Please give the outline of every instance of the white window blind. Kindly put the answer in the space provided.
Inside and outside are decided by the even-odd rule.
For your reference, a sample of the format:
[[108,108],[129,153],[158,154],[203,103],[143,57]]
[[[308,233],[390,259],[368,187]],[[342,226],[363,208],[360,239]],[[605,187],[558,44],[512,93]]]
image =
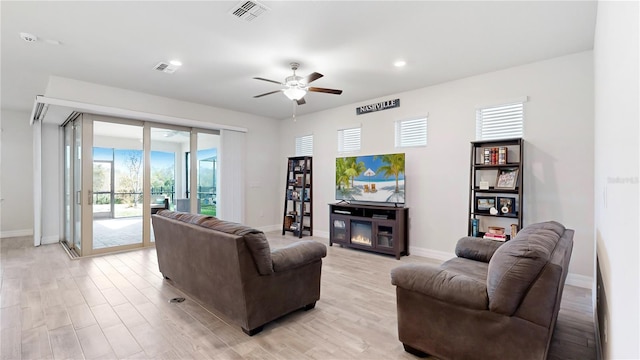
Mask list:
[[518,138],[523,136],[524,108],[524,102],[518,102],[476,109],[476,140],[487,140],[511,138]]
[[338,152],[355,152],[360,150],[361,146],[361,128],[360,127],[356,128],[344,129],[338,131]]
[[313,156],[313,135],[304,135],[306,136],[295,137],[295,156]]
[[404,147],[427,146],[427,118],[410,119],[395,121],[395,147]]

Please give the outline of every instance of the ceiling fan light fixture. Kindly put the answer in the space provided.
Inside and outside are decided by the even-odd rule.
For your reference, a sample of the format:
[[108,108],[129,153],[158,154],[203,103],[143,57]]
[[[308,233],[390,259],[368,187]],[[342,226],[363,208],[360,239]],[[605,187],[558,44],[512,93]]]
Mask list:
[[299,88],[295,87],[291,87],[283,91],[285,95],[286,96],[291,100],[297,100],[295,101],[302,99],[306,94],[306,90]]

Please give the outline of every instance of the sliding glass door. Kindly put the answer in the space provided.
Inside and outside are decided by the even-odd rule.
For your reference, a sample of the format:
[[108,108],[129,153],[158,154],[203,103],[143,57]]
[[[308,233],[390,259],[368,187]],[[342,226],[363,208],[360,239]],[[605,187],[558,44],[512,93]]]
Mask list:
[[[64,238],[69,248],[81,256],[124,250],[151,245],[154,240],[151,216],[161,209],[200,213],[215,216],[218,192],[218,160],[219,134],[188,128],[162,125],[145,122],[110,118],[87,114],[83,114],[64,126]],[[191,158],[192,152],[198,155]]]

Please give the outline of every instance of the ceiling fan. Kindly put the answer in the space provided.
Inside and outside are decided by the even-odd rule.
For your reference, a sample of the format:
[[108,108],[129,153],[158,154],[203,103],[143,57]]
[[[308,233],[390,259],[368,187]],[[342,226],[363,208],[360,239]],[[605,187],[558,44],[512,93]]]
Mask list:
[[273,80],[257,77],[252,78],[259,80],[275,83],[284,86],[284,88],[254,96],[254,98],[257,98],[276,93],[282,92],[291,100],[296,101],[298,105],[302,105],[306,103],[304,97],[307,92],[316,92],[340,95],[342,90],[315,87],[307,86],[312,82],[322,77],[322,74],[314,72],[305,77],[296,75],[296,71],[299,67],[299,63],[292,62],[290,65],[293,72],[293,75],[286,77],[284,82],[280,82]]

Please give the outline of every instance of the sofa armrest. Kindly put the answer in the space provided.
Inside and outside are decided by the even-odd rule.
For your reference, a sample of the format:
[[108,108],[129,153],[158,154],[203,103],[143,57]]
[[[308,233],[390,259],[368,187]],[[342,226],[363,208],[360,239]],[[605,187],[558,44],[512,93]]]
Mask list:
[[465,276],[449,272],[430,265],[412,264],[408,264],[392,269],[391,274],[391,281],[393,285],[412,291],[418,292],[436,299],[446,302],[474,309],[484,310],[488,309],[488,298],[485,284],[480,283]]
[[455,251],[456,256],[469,259],[488,263],[495,252],[504,242],[490,240],[474,237],[464,237],[458,240]]
[[303,241],[299,241],[286,247],[274,250],[271,253],[274,272],[284,271],[310,263],[318,260],[326,256],[327,249],[325,245],[312,240],[305,240]]

